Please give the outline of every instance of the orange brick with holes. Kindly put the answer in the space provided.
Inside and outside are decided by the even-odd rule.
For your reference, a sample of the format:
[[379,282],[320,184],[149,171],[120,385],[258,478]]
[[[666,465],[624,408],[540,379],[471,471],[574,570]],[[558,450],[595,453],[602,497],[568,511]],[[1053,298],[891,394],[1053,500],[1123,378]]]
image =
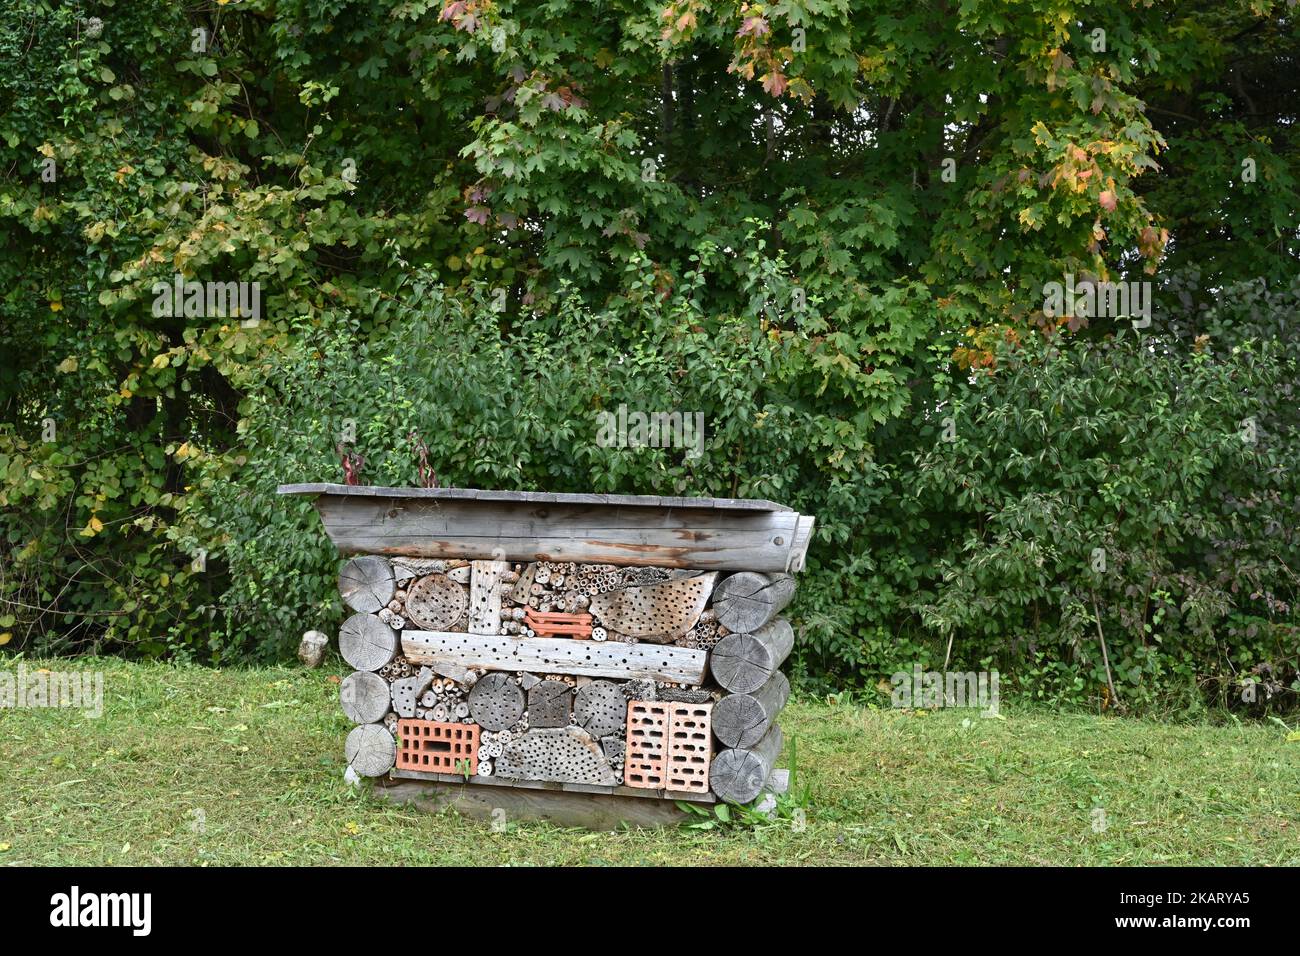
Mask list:
[[396,768],[438,773],[463,774],[468,760],[468,774],[477,774],[480,727],[476,724],[463,724],[411,719],[398,719],[400,746],[396,759]]
[[669,704],[660,702],[630,701],[628,707],[624,764],[624,782],[626,786],[647,789],[661,789],[665,787],[666,779]]
[[667,760],[666,769],[667,789],[695,793],[707,793],[709,789],[709,769],[711,758],[711,717],[712,703],[702,704],[672,703],[669,708]]

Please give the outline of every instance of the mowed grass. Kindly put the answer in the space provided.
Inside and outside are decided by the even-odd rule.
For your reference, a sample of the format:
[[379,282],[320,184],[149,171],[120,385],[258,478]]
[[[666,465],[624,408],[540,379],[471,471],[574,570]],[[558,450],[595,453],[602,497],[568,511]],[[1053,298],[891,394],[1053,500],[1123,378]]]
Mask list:
[[343,781],[342,741],[349,728],[336,703],[340,670],[227,669],[85,660],[44,663],[55,670],[100,669],[105,676],[104,715],[95,720],[73,710],[0,709],[0,864],[364,865],[369,864],[735,864],[1188,864],[1295,865],[1300,862],[1300,747],[1277,725],[1191,726],[1003,707],[1004,719],[982,719],[972,711],[901,712],[822,702],[792,702],[781,720],[788,738],[797,739],[800,773],[812,786],[805,827],[783,822],[752,829],[699,832],[679,828],[598,833],[513,821],[505,833],[450,811],[432,813],[390,804]]

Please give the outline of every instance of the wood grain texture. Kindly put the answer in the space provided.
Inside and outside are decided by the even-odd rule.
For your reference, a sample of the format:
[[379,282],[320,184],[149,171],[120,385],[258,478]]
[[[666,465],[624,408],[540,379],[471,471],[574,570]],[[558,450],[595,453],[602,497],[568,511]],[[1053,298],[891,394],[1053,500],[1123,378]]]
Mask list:
[[499,560],[473,560],[471,564],[468,629],[471,634],[497,635],[501,630],[502,584],[501,578],[510,568],[508,562]]
[[341,682],[339,695],[341,707],[346,716],[355,724],[378,723],[389,710],[390,699],[390,691],[388,682],[378,675],[368,671],[356,671]]
[[387,605],[393,598],[396,586],[394,571],[387,559],[375,555],[362,555],[348,560],[341,569],[338,576],[338,587],[343,600],[348,607],[357,612],[374,613]]
[[718,622],[734,632],[752,632],[768,623],[792,600],[795,592],[794,578],[787,574],[763,574],[751,572],[741,572],[725,578],[714,590],[713,606]]
[[372,723],[355,727],[349,734],[345,743],[345,753],[348,764],[361,776],[378,777],[388,772],[394,766],[396,757],[396,743],[391,733],[381,724]]
[[324,493],[314,501],[329,536],[341,553],[416,557],[559,561],[714,570],[750,570],[780,572],[803,559],[795,545],[806,548],[809,534],[800,534],[800,515],[793,511],[715,510],[682,507],[523,502],[468,499],[432,500],[416,497],[372,497]]
[[709,659],[710,670],[716,682],[731,693],[746,694],[758,691],[777,671],[793,649],[794,635],[791,625],[783,618],[779,618],[752,633],[739,633],[726,636],[714,647]]
[[372,614],[358,613],[347,619],[340,628],[339,639],[340,653],[349,664],[357,670],[366,671],[377,670],[390,662],[397,652],[398,642],[396,633],[386,624]]
[[473,775],[467,781],[462,775],[395,769],[389,776],[406,780],[436,781],[449,783],[568,792],[588,794],[601,794],[633,797],[651,800],[678,800],[701,803],[717,803],[716,795],[709,793],[631,788],[624,785],[605,786],[538,781],[531,781]]
[[569,726],[572,705],[573,693],[567,683],[555,680],[538,681],[527,692],[527,706],[529,726],[534,728],[557,727]]
[[788,679],[778,670],[759,688],[751,694],[734,694],[724,697],[714,705],[712,713],[712,730],[715,737],[725,746],[733,748],[746,748],[756,745],[763,737],[788,700],[790,689]]
[[411,662],[424,664],[447,663],[498,671],[526,671],[624,679],[641,678],[678,683],[699,684],[704,680],[707,652],[668,645],[600,643],[559,638],[519,638],[462,633],[403,630],[401,637],[402,651]]
[[745,804],[757,798],[771,775],[776,760],[779,756],[783,745],[783,736],[779,725],[773,724],[761,741],[752,748],[724,750],[715,756],[709,768],[711,789],[721,799],[732,803]]

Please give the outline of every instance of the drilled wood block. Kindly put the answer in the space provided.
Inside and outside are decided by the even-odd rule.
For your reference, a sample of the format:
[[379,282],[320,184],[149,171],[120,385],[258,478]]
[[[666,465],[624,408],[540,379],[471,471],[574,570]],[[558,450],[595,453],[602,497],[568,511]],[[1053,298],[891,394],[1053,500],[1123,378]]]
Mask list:
[[622,694],[621,685],[606,680],[594,680],[578,689],[573,707],[575,723],[595,736],[601,737],[621,732],[625,726],[627,710],[626,698]]
[[467,611],[469,603],[467,591],[464,586],[453,581],[445,574],[432,574],[420,578],[409,587],[405,605],[406,617],[420,629],[433,630],[451,630]]
[[461,724],[409,719],[398,720],[400,744],[396,759],[398,769],[459,774],[468,772],[471,776],[478,772],[479,726],[474,724]]
[[626,746],[624,760],[624,784],[630,787],[645,789],[664,789],[666,782],[666,766],[669,705],[665,703],[633,700],[628,702]]
[[569,726],[570,720],[572,693],[571,688],[564,682],[551,680],[538,682],[528,692],[528,718],[530,726],[536,728]]
[[525,694],[508,674],[495,672],[486,675],[475,683],[468,696],[468,707],[474,721],[485,729],[495,732],[507,729],[517,722],[525,711]]
[[531,729],[506,744],[496,766],[497,776],[526,780],[611,786],[617,782],[614,771],[597,738],[578,727],[569,726],[561,728]]
[[681,576],[656,584],[629,587],[594,596],[590,604],[591,611],[605,628],[646,640],[662,639],[685,632],[695,625],[704,610],[717,576],[715,572],[691,572],[689,576]]
[[693,792],[709,792],[709,769],[711,758],[711,712],[714,704],[690,704],[674,703],[669,705],[667,762],[667,785],[669,789]]

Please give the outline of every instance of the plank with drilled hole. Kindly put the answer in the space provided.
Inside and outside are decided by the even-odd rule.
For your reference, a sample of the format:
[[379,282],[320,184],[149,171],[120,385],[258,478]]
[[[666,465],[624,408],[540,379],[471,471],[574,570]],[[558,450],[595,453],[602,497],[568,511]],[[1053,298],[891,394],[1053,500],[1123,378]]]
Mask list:
[[642,678],[676,683],[699,684],[704,680],[707,655],[705,651],[674,646],[615,642],[601,643],[560,638],[520,638],[462,633],[404,630],[401,635],[403,653],[411,662],[419,664],[454,664],[500,671],[525,671],[623,679]]

